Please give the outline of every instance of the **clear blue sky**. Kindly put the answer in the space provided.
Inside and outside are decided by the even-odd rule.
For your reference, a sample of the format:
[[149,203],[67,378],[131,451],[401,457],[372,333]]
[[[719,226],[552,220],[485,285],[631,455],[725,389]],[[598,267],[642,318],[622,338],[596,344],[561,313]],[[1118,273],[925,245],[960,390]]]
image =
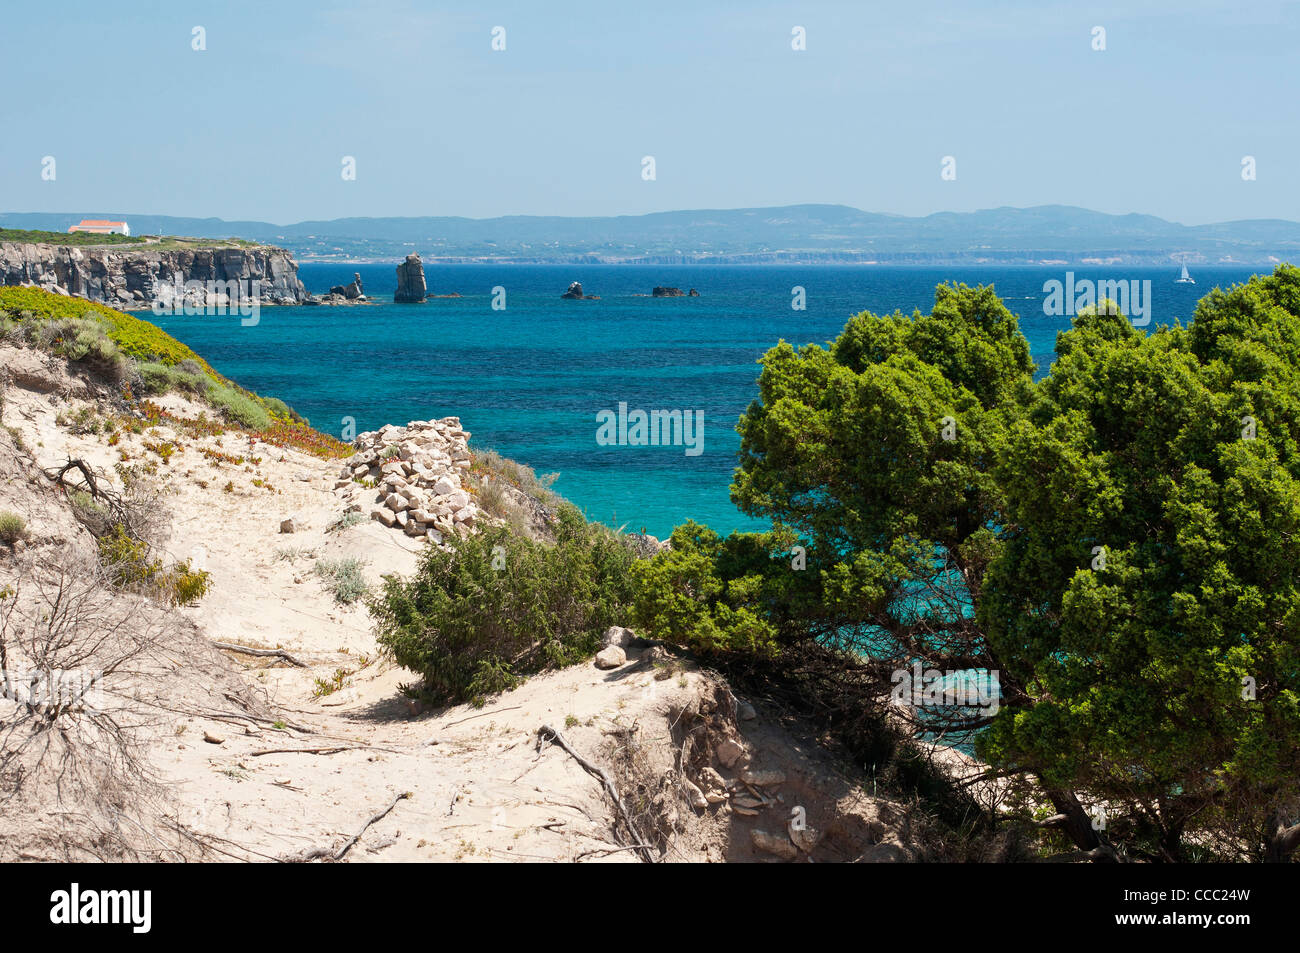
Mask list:
[[[1190,224],[1260,216],[1300,220],[1300,9],[1295,2],[840,2],[426,2],[305,3],[258,0],[65,2],[7,4],[0,46],[8,87],[0,102],[0,211],[116,211],[288,222],[365,215],[635,214],[669,209],[831,203],[904,214],[1055,203],[1157,215]],[[938,169],[945,154],[957,158],[957,181],[942,182]],[[1243,155],[1256,156],[1258,180],[1241,181]],[[806,27],[807,51],[791,51],[791,28]],[[342,156],[356,156],[357,180],[340,178]],[[656,157],[657,181],[641,180],[643,155]],[[57,180],[41,181],[41,159],[57,160]],[[1095,25],[1107,29],[1105,53],[1090,47]],[[489,48],[496,25],[506,27],[506,51]],[[206,51],[190,48],[195,25],[206,28]]]

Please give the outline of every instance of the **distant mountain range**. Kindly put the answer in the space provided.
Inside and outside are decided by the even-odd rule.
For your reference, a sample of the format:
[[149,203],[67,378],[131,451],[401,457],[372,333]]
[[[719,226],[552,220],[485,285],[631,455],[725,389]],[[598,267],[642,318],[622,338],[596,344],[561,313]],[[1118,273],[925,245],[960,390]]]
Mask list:
[[349,218],[282,225],[252,221],[231,221],[86,210],[73,213],[0,213],[0,227],[65,230],[83,218],[126,220],[135,235],[154,233],[209,238],[235,237],[285,246],[302,261],[390,261],[418,251],[426,262],[603,263],[672,263],[1090,264],[1163,264],[1181,260],[1195,264],[1267,265],[1282,260],[1300,262],[1300,223],[1270,219],[1187,226],[1146,215],[1112,215],[1069,206],[1007,207],[964,213],[940,213],[918,217],[873,213],[838,205],[799,205],[773,208],[678,211],[615,217],[508,216],[488,219],[449,217]]

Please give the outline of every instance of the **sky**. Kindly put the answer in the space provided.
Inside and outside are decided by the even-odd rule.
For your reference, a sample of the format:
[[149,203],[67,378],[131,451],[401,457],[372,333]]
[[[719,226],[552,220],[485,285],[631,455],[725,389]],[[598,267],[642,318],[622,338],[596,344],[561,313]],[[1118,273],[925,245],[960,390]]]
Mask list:
[[[1252,218],[1300,219],[1300,3],[1276,0],[1209,2],[793,2],[494,2],[187,0],[63,2],[7,4],[0,52],[10,84],[0,102],[0,211],[159,214],[286,222],[356,216],[619,215],[671,210],[829,203],[903,215],[1065,203],[1113,213],[1146,213],[1189,224]],[[1245,156],[1254,156],[1256,179],[1241,177]],[[944,156],[954,157],[956,178],[941,177]],[[794,28],[803,27],[807,49],[792,49]],[[505,50],[492,49],[495,27],[504,27]],[[355,159],[355,179],[343,178],[344,156]],[[1105,29],[1105,50],[1095,50],[1094,27]],[[654,179],[643,178],[645,156],[654,157]]]

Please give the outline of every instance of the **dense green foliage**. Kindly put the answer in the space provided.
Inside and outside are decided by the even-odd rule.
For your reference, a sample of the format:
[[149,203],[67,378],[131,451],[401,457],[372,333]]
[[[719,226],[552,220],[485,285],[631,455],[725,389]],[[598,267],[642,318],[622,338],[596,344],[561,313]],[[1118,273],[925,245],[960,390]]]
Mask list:
[[587,658],[598,648],[605,628],[619,622],[631,596],[630,569],[634,555],[610,530],[587,522],[577,510],[567,504],[558,509],[554,545],[534,541],[498,526],[467,537],[447,536],[448,552],[428,545],[412,578],[385,577],[382,594],[371,602],[381,644],[392,651],[395,661],[423,677],[423,690],[439,702],[481,701],[489,694],[513,687],[522,676]]
[[[988,669],[998,673],[1001,707],[931,710],[924,726],[978,732],[978,750],[994,768],[1032,781],[1058,828],[1093,855],[1152,858],[1283,856],[1294,847],[1300,806],[1300,270],[1284,266],[1271,276],[1206,296],[1190,326],[1142,334],[1122,314],[1084,313],[1057,340],[1058,362],[1035,384],[1026,340],[991,288],[939,287],[931,315],[857,315],[827,347],[777,345],[763,358],[758,397],[741,419],[742,451],[732,497],[746,513],[772,520],[773,534],[718,538],[694,526],[679,528],[673,550],[640,571],[639,622],[652,632],[704,651],[790,657],[810,643],[876,669],[878,682],[862,684],[861,705],[878,705],[891,680],[915,662],[942,672]],[[792,542],[806,549],[806,564],[791,558]]]
[[0,242],[43,244],[80,247],[110,245],[128,245],[145,243],[145,238],[138,236],[128,236],[117,234],[101,234],[86,232],[60,232],[6,228],[0,228]]
[[1004,547],[986,577],[979,618],[1017,696],[981,741],[981,751],[996,764],[1029,766],[1051,787],[1085,792],[1122,818],[1109,829],[1144,851],[1174,860],[1186,855],[1186,834],[1227,828],[1251,848],[1249,826],[1263,830],[1277,810],[1293,820],[1300,787],[1300,339],[1300,271],[1287,267],[1228,292],[1214,291],[1202,301],[1189,328],[1142,335],[1121,317],[1087,316],[1058,338],[1058,361],[1000,455],[998,477],[1009,498]]

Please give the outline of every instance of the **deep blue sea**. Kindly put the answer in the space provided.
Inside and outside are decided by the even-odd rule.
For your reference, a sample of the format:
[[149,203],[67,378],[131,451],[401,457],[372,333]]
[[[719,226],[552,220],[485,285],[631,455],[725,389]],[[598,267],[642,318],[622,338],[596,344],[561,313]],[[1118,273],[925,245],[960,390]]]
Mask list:
[[[1044,282],[1065,279],[1066,267],[933,268],[862,266],[607,266],[427,265],[429,292],[464,296],[412,305],[394,305],[395,265],[303,265],[299,274],[310,291],[323,292],[360,272],[366,293],[385,304],[355,307],[266,307],[256,326],[246,327],[235,317],[145,316],[192,347],[223,373],[260,394],[281,397],[320,429],[339,435],[347,417],[355,418],[358,433],[384,424],[459,415],[476,449],[492,449],[545,473],[559,472],[554,489],[584,509],[589,518],[664,537],[690,517],[721,531],[762,527],[738,513],[727,491],[739,446],[735,421],[756,394],[757,359],[781,338],[795,344],[829,342],[855,312],[929,311],[936,284],[949,280],[993,285],[1020,320],[1041,373],[1052,363],[1055,336],[1071,319],[1044,315]],[[598,411],[616,410],[622,401],[631,409],[704,411],[703,453],[689,457],[682,447],[600,446],[596,439]],[[1253,272],[1242,268],[1199,268],[1195,285],[1176,284],[1177,269],[1072,268],[1077,279],[1151,279],[1153,329],[1161,323],[1188,322],[1200,297],[1214,287],[1244,282]],[[699,298],[648,298],[655,284],[698,289]],[[599,300],[561,300],[560,295],[574,279]],[[794,286],[806,290],[806,311],[791,309]],[[505,310],[491,308],[496,286],[505,288]]]

